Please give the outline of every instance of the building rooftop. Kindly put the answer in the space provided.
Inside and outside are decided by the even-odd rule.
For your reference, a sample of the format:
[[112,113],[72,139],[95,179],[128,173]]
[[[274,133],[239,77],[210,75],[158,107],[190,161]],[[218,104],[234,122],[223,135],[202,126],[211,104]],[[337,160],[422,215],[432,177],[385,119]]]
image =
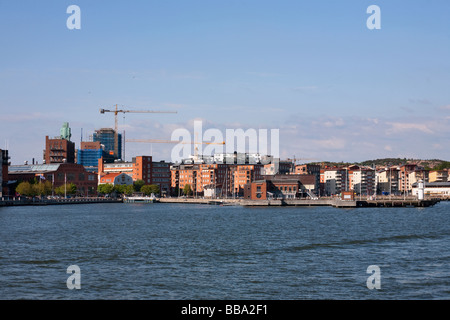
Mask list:
[[127,173],[117,172],[115,173],[107,173],[103,175],[101,175],[102,180],[104,178],[114,178],[120,175],[125,174]]
[[9,166],[8,170],[10,174],[19,173],[35,173],[50,172],[58,170],[58,169],[61,164],[36,164],[34,165],[15,165]]
[[267,181],[271,181],[275,183],[283,182],[286,183],[297,183],[299,182],[303,184],[315,184],[317,178],[313,175],[297,174],[278,174],[276,175],[267,175],[263,178]]
[[[425,188],[430,187],[445,187],[450,188],[450,182],[425,182]],[[414,188],[418,186],[418,183],[416,182],[411,186]]]

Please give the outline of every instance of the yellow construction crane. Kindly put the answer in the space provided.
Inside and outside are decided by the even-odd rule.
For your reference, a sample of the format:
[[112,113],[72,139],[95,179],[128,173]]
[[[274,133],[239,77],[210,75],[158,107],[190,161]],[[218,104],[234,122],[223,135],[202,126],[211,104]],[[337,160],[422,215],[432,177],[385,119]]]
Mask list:
[[114,140],[115,138],[114,145],[114,155],[117,159],[118,155],[118,119],[117,117],[118,113],[178,113],[175,111],[161,111],[141,110],[128,110],[118,109],[118,105],[116,104],[114,110],[100,109],[100,113],[104,114],[106,112],[110,112],[114,113],[115,117],[115,127]]

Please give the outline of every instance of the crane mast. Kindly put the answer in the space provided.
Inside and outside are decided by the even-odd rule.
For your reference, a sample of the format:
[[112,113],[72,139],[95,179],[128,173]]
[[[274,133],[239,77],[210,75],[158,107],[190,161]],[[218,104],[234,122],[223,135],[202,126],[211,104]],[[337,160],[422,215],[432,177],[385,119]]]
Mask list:
[[116,108],[112,110],[104,109],[100,109],[100,113],[103,114],[106,112],[109,112],[114,113],[115,119],[115,124],[114,131],[115,129],[114,136],[114,156],[117,160],[119,152],[118,147],[118,119],[117,117],[118,113],[178,113],[175,111],[162,111],[142,110],[130,110],[118,109],[118,105],[116,103],[115,107]]

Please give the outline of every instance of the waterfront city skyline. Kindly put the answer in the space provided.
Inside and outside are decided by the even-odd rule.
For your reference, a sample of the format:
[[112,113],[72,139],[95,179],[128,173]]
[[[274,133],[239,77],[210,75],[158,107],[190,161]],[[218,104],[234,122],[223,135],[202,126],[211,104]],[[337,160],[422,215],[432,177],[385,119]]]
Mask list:
[[[119,115],[119,131],[126,131],[126,138],[147,139],[170,139],[171,133],[178,128],[193,129],[194,120],[202,120],[205,128],[230,129],[280,129],[280,158],[309,158],[326,161],[356,162],[379,158],[450,159],[449,143],[450,97],[447,87],[450,81],[450,25],[446,13],[450,7],[449,1],[347,1],[343,3],[328,1],[192,1],[105,2],[73,1],[50,2],[8,1],[0,4],[1,56],[0,73],[1,149],[8,149],[13,165],[34,158],[41,162],[46,136],[57,136],[62,123],[69,122],[72,132],[72,138],[78,149],[82,131],[84,140],[97,129],[114,126],[114,115],[99,113],[100,108],[112,109],[115,103],[127,109],[177,111],[177,114],[140,115]],[[138,155],[152,155],[157,160],[170,160],[171,145],[157,144],[149,145],[126,143],[126,160]],[[81,30],[69,30],[65,24],[69,16],[65,9],[73,3],[81,8]],[[371,4],[381,7],[381,30],[369,30],[365,23],[370,15],[365,11]]]

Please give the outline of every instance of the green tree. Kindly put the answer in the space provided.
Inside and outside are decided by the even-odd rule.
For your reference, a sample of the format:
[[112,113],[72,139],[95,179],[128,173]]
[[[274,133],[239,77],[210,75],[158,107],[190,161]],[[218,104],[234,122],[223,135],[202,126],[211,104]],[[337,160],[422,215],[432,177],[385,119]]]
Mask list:
[[99,184],[97,188],[97,192],[100,194],[109,194],[113,192],[114,188],[115,187],[111,184]]
[[192,191],[190,184],[186,184],[183,189],[184,194],[188,196]]
[[160,189],[158,185],[151,184],[153,185],[150,185],[152,193],[157,194],[161,193],[160,192]]
[[146,185],[145,184],[144,180],[139,179],[139,180],[134,181],[133,185],[136,192],[142,191],[141,190],[142,186]]
[[71,195],[76,194],[77,190],[77,186],[76,185],[72,183],[68,183],[55,188],[55,193],[61,196],[67,195]]
[[35,195],[35,191],[32,185],[28,182],[20,182],[16,188],[16,192],[24,196],[33,196]]
[[115,185],[114,187],[114,191],[115,191],[119,194],[123,194],[124,192],[125,186],[127,185]]
[[135,189],[136,188],[132,185],[126,185],[123,191],[124,194],[128,196],[132,195],[134,193]]
[[441,163],[434,168],[434,170],[442,170],[450,168],[450,162],[445,161]]
[[32,187],[34,191],[35,194],[38,195],[44,196],[49,195],[52,193],[52,184],[50,181],[46,181],[44,182],[39,182],[35,184],[32,185]]
[[143,194],[148,196],[151,195],[152,192],[151,191],[150,185],[145,185],[141,187],[140,192],[144,193]]
[[142,185],[141,192],[148,196],[152,194],[158,194],[160,190],[159,191],[159,186],[155,185],[144,185],[143,187]]

